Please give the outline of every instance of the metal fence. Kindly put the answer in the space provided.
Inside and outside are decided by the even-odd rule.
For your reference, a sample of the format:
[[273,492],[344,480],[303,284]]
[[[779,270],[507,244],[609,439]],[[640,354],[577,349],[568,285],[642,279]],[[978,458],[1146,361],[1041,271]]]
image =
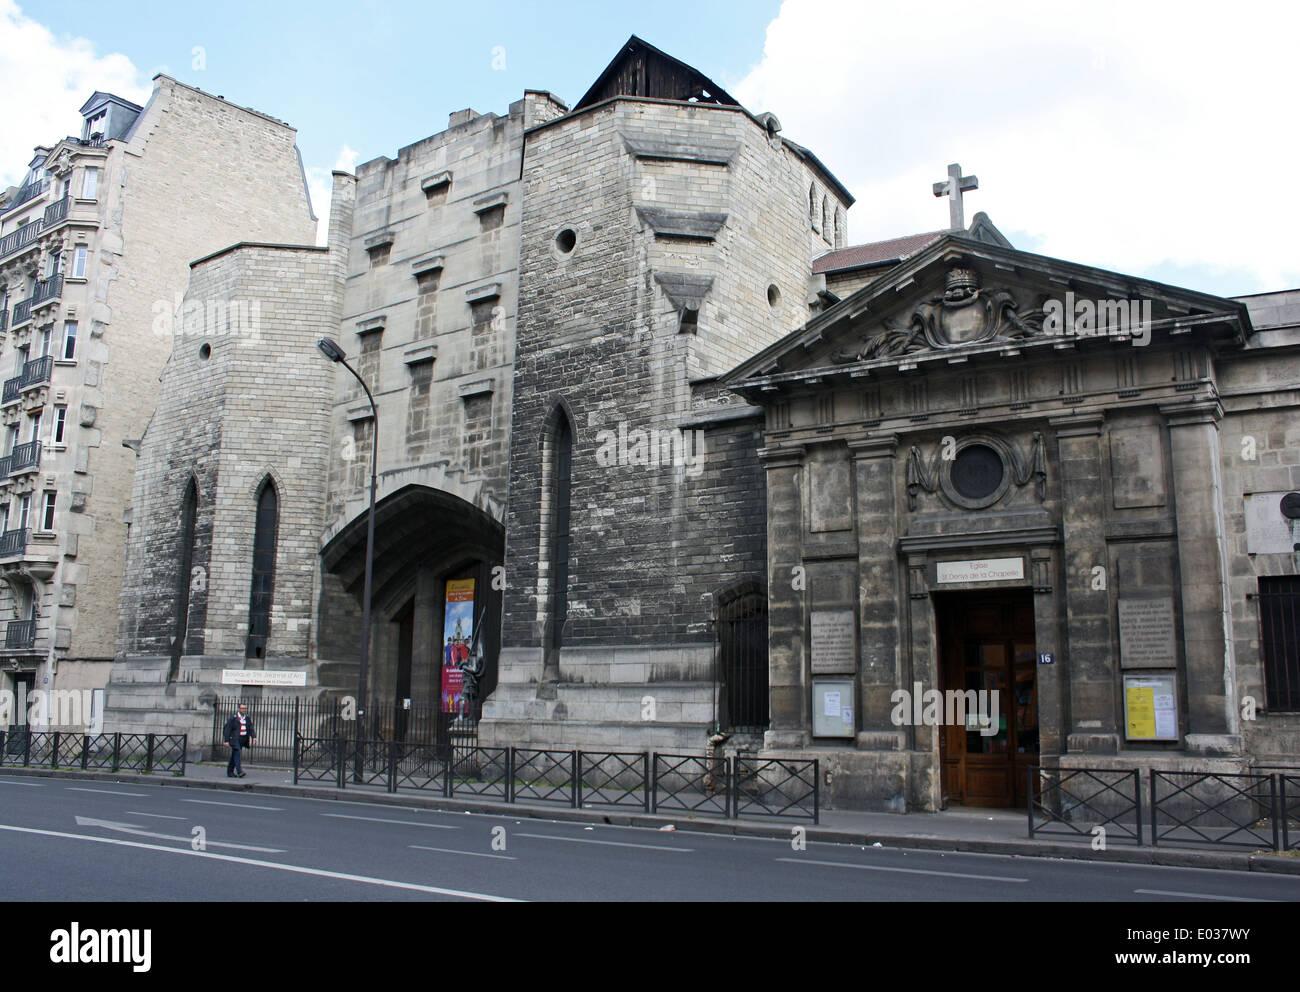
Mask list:
[[453,797],[461,796],[494,799],[506,802],[554,803],[574,808],[599,806],[638,809],[649,812],[671,810],[732,818],[742,816],[819,819],[819,761],[665,754],[426,744],[412,742],[300,737],[294,750],[294,782],[326,782],[338,788],[382,785],[389,793],[408,788]]
[[1031,839],[1037,834],[1096,837],[1096,828],[1102,827],[1106,838],[1142,843],[1142,807],[1139,774],[1137,770],[1029,767],[1028,772],[1028,832]]
[[1152,817],[1152,845],[1158,845],[1162,839],[1175,842],[1278,849],[1280,836],[1277,815],[1277,783],[1274,775],[1259,773],[1209,773],[1152,771],[1150,786]]
[[[256,744],[244,750],[241,759],[242,764],[286,766],[293,765],[295,741],[301,737],[316,739],[357,736],[358,722],[340,699],[233,697],[219,697],[214,704],[210,760],[224,760],[227,754],[224,743],[224,728],[241,703],[248,707],[247,715],[256,731]],[[407,706],[401,701],[379,700],[372,703],[366,715],[365,737],[375,740],[450,746],[471,746],[477,743],[477,723],[472,718],[440,711],[433,706]]]
[[21,729],[0,732],[0,766],[12,766],[108,770],[113,771],[164,772],[185,775],[187,735],[141,734],[118,733],[86,735],[63,731],[39,732]]
[[1300,848],[1300,770],[1293,773],[1283,773],[1278,775],[1279,785],[1279,810],[1282,834],[1282,850],[1287,851]]

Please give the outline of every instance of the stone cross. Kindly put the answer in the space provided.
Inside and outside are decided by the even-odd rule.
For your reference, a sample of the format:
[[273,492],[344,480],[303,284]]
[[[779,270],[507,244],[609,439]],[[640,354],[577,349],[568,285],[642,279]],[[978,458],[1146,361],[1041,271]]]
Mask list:
[[950,196],[950,230],[965,230],[962,192],[979,188],[976,176],[961,176],[961,166],[955,163],[948,166],[948,179],[932,184],[935,197]]

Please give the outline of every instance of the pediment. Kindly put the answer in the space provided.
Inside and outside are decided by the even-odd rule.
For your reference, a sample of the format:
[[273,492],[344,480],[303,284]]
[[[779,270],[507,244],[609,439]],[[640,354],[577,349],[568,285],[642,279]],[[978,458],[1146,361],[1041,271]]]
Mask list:
[[733,386],[754,378],[892,366],[906,368],[927,357],[970,355],[1101,339],[1128,338],[1139,345],[1195,330],[1241,339],[1253,332],[1243,303],[1021,251],[950,233],[733,370],[724,380]]

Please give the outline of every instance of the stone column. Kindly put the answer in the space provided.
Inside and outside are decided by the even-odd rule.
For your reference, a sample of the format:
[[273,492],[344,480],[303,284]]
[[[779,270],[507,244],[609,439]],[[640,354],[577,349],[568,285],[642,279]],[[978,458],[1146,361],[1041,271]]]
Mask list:
[[858,550],[859,678],[859,707],[861,731],[857,734],[857,747],[867,750],[896,750],[905,745],[891,719],[891,694],[901,686],[899,632],[899,594],[894,457],[898,438],[889,436],[849,442],[856,473],[855,520]]
[[763,742],[766,748],[804,747],[811,742],[805,638],[807,582],[802,569],[803,513],[802,481],[804,449],[766,447],[758,451],[766,469],[767,499],[769,666],[770,727]]
[[1039,747],[1040,756],[1057,755],[1065,750],[1068,719],[1066,708],[1069,668],[1062,663],[1060,628],[1060,606],[1062,598],[1059,582],[1059,563],[1050,547],[1032,547],[1030,552],[1035,624],[1035,651],[1040,655],[1050,653],[1055,661],[1050,665],[1036,664],[1036,690],[1038,703]]
[[414,604],[411,673],[410,689],[413,705],[437,705],[440,691],[440,631],[434,629],[441,584],[430,567],[422,565],[418,568]]
[[1185,737],[1188,749],[1213,754],[1232,754],[1241,750],[1235,698],[1235,654],[1232,640],[1226,635],[1230,619],[1219,423],[1223,410],[1216,399],[1161,407],[1169,429],[1180,580],[1176,594],[1180,597],[1188,711]]
[[1093,567],[1108,564],[1104,525],[1105,486],[1101,456],[1101,415],[1078,417],[1062,417],[1050,421],[1056,432],[1061,489],[1064,576],[1064,641],[1057,663],[1067,665],[1071,723],[1067,743],[1069,752],[1117,754],[1120,741],[1115,706],[1116,665],[1111,650],[1109,592],[1093,588]]

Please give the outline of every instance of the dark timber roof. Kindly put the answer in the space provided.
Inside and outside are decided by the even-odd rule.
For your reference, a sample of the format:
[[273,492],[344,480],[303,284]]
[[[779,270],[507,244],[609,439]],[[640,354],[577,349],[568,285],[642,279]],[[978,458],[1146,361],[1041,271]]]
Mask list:
[[573,109],[577,111],[615,96],[628,96],[687,101],[739,107],[739,103],[714,82],[692,67],[670,56],[641,39],[633,35]]

